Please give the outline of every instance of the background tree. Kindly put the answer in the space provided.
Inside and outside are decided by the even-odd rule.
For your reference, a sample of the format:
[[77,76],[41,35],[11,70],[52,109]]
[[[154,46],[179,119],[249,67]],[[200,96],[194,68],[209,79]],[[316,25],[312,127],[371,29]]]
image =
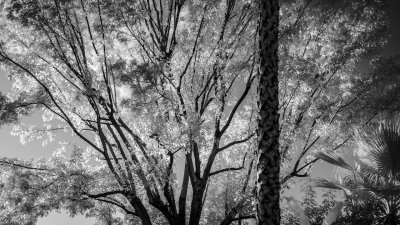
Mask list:
[[[301,205],[303,208],[305,213],[308,217],[310,221],[311,224],[322,224],[323,219],[323,215],[331,209],[331,207],[327,208],[322,207],[325,206],[327,202],[331,199],[327,199],[326,196],[322,196],[323,200],[321,206],[317,203],[317,194],[314,188],[311,184],[310,180],[307,180],[307,183],[302,189],[304,196],[302,199]],[[326,193],[323,194],[326,195]]]
[[[302,191],[304,195],[301,200],[299,206],[303,209],[306,216],[307,216],[308,220],[311,225],[322,225],[326,214],[332,209],[336,202],[335,199],[336,196],[330,191],[324,190],[322,195],[318,195],[310,179],[308,179],[306,184],[302,187]],[[283,212],[283,224],[299,224],[299,218],[291,210],[291,209],[284,205]]]
[[[379,224],[380,211],[379,206],[379,202],[375,199],[364,199],[365,204],[357,204],[356,199],[364,196],[359,196],[350,198],[345,200],[341,215],[332,225],[345,225],[368,224]],[[319,225],[323,224],[324,217],[333,207],[335,205],[337,196],[329,189],[319,190],[323,193],[318,196],[311,180],[309,180],[303,188],[305,194],[300,203],[311,224],[314,225]],[[282,224],[300,224],[298,219],[289,208],[285,207],[281,210],[284,212],[282,216]]]

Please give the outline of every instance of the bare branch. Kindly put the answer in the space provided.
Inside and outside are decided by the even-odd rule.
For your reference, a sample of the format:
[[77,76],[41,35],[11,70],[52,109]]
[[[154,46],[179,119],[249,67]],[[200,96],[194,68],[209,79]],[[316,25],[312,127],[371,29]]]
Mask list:
[[255,134],[255,132],[245,138],[240,140],[234,141],[233,141],[222,147],[217,150],[217,152],[220,152],[229,148],[235,145],[243,143],[251,139]]
[[12,167],[17,167],[25,169],[33,170],[46,171],[54,171],[53,169],[45,168],[33,167],[17,163],[13,162],[9,160],[0,159],[0,164],[4,164]]
[[239,167],[232,167],[223,169],[213,172],[211,172],[209,176],[217,175],[217,174],[229,171],[233,171],[240,170],[244,168],[245,159],[246,159],[247,154],[246,152],[243,158],[242,165]]
[[94,198],[107,197],[111,195],[124,194],[124,191],[122,190],[112,190],[114,191],[109,191],[96,194],[92,194],[85,192],[83,192],[83,194],[91,198]]

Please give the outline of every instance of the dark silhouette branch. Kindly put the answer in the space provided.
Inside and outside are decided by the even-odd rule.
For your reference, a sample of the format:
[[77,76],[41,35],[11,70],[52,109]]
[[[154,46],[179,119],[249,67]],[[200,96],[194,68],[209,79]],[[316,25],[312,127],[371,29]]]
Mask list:
[[246,152],[243,158],[242,165],[239,167],[232,167],[219,170],[210,173],[209,176],[217,175],[217,174],[229,171],[233,171],[242,170],[244,167],[244,165],[247,154]]
[[10,161],[7,161],[3,159],[0,159],[0,164],[4,164],[12,167],[17,167],[25,169],[33,170],[44,171],[54,171],[53,169],[45,168],[34,167],[21,164]]
[[247,142],[249,140],[256,134],[254,133],[252,133],[252,134],[243,139],[231,142],[224,146],[218,149],[218,153],[219,152],[223,151],[235,145]]

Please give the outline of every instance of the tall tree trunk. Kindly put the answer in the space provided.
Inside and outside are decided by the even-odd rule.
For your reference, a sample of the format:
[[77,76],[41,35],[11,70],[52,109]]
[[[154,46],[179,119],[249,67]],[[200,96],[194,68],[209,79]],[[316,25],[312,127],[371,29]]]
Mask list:
[[279,176],[280,169],[279,156],[279,119],[278,108],[279,104],[278,97],[278,35],[279,9],[278,0],[260,0],[260,6],[261,10],[259,24],[259,46],[260,62],[259,69],[260,81],[258,89],[259,97],[258,105],[260,114],[257,133],[258,137],[257,180],[257,223],[260,225],[280,225],[280,220],[279,193],[280,189]]
[[191,209],[189,223],[191,225],[196,225],[200,223],[201,216],[203,203],[202,204],[203,199],[203,195],[205,190],[205,186],[202,184],[195,184],[193,188],[193,196],[191,205]]
[[128,194],[127,193],[126,197],[135,210],[136,214],[138,214],[140,219],[142,223],[142,225],[152,225],[152,223],[149,215],[147,210],[139,198],[135,196]]

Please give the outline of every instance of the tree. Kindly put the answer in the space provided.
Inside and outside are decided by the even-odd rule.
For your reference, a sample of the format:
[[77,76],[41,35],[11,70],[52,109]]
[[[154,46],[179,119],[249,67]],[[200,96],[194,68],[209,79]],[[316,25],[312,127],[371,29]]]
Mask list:
[[[328,192],[323,195],[324,199],[321,206],[315,204],[310,200],[310,196],[306,196],[305,200],[303,204],[306,208],[304,209],[299,202],[292,197],[285,198],[287,199],[289,209],[294,213],[297,218],[300,225],[322,224],[327,225],[335,224],[335,222],[340,215],[344,204],[343,201],[333,199],[335,196],[330,192]],[[291,214],[288,219],[290,222],[298,224],[296,219]]]
[[[85,143],[72,148],[76,158],[71,162],[63,156],[53,158],[57,163],[48,162],[36,167],[49,172],[37,174],[39,181],[29,181],[36,190],[53,190],[47,194],[56,196],[60,203],[50,209],[66,208],[73,212],[82,212],[94,207],[100,210],[106,203],[112,212],[117,208],[133,223],[157,224],[199,224],[210,215],[202,216],[204,207],[208,205],[208,191],[219,184],[218,178],[214,183],[209,182],[216,177],[231,179],[239,177],[244,181],[235,192],[241,194],[230,200],[226,215],[218,221],[227,224],[240,219],[255,217],[250,211],[252,191],[248,186],[253,167],[247,158],[252,158],[251,141],[254,133],[252,101],[248,96],[252,93],[256,61],[255,51],[256,25],[254,14],[255,6],[247,1],[63,1],[12,0],[3,2],[2,8],[0,57],[2,67],[16,83],[13,95],[7,102],[22,106],[33,105],[43,109],[46,122],[45,129],[19,126],[14,131],[26,140],[37,135],[48,135],[50,141],[57,130],[68,130]],[[21,215],[32,213],[18,204],[13,206]],[[47,199],[38,192],[34,192],[40,197],[29,199],[30,204]],[[18,114],[25,108],[6,108],[7,112],[14,111]],[[222,176],[224,172],[240,172],[231,177]],[[10,165],[14,160],[4,160],[3,164]],[[32,214],[32,220],[42,214]],[[10,196],[20,196],[21,191]],[[19,167],[27,162],[18,162]],[[20,170],[30,169],[31,165]]]
[[[307,216],[309,220],[310,224],[321,224],[322,222],[323,217],[322,217],[324,213],[328,211],[329,210],[322,211],[320,206],[317,203],[317,194],[312,185],[310,179],[307,180],[307,181],[301,189],[301,192],[304,194],[299,205],[300,206],[304,209],[304,212]],[[288,225],[290,224],[294,224],[298,225],[299,223],[299,218],[297,218],[295,214],[291,211],[289,207],[283,204],[281,208],[282,212],[282,224]],[[326,198],[323,196],[325,201]]]
[[266,224],[280,224],[280,184],[279,180],[280,176],[279,145],[279,117],[278,110],[279,106],[278,91],[278,36],[279,14],[279,5],[278,0],[262,0],[260,3],[261,15],[260,13],[259,34],[260,61],[259,70],[260,78],[258,90],[259,96],[259,118],[257,134],[258,138],[257,169],[257,223],[261,225]]
[[358,148],[355,154],[358,160],[354,169],[340,157],[335,155],[324,153],[320,153],[316,156],[327,162],[345,169],[340,175],[340,181],[333,182],[323,179],[316,180],[317,185],[325,187],[343,190],[349,194],[354,193],[356,200],[357,196],[364,196],[360,199],[375,199],[379,200],[380,211],[381,215],[380,224],[398,224],[400,220],[399,215],[399,186],[400,182],[399,179],[400,169],[399,162],[395,159],[399,159],[400,133],[400,122],[385,122],[380,124],[379,129],[371,135],[363,136],[359,134],[356,137]]
[[[324,210],[319,207],[316,201],[316,192],[311,184],[310,180],[308,178],[306,186],[301,190],[304,191],[304,196],[302,200],[301,205],[304,209],[305,214],[308,215],[309,221],[310,219],[310,224],[322,224],[323,219],[323,215],[331,209]],[[325,205],[323,201],[322,206]],[[325,202],[326,198],[324,198]],[[321,196],[324,197],[326,196]]]

